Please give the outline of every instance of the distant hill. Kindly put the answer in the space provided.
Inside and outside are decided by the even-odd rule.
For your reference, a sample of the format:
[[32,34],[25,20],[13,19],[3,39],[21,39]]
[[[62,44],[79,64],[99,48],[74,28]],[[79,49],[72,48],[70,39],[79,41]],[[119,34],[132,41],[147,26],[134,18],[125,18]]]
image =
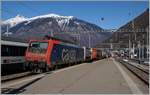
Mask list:
[[[142,13],[142,14],[138,16],[134,19],[126,24],[120,27],[117,31],[113,33],[111,37],[103,41],[102,43],[112,43],[110,42],[117,43],[121,43],[119,42],[123,43],[119,45],[122,45],[118,47],[124,46],[122,47],[128,47],[127,44],[128,46],[129,38],[129,31],[130,33],[130,40],[133,41],[134,41],[134,35],[133,31],[134,31],[138,32],[136,36],[137,39],[136,42],[140,41],[138,40],[142,40],[144,39],[144,44],[148,43],[147,42],[147,40],[148,34],[145,32],[149,31],[149,9],[147,9],[147,10]],[[97,44],[96,47],[103,47],[102,44]],[[143,33],[139,33],[139,32],[143,32]],[[144,34],[144,38],[143,38],[143,34]],[[133,26],[134,23],[134,28]],[[106,47],[108,47],[107,45]]]
[[[118,29],[128,29],[129,30],[134,28],[136,31],[136,29],[144,28],[142,29],[148,28],[149,24],[149,9],[147,9],[147,10],[142,13],[142,14],[138,16],[134,19],[121,27]],[[134,24],[134,27],[133,26],[132,24]]]

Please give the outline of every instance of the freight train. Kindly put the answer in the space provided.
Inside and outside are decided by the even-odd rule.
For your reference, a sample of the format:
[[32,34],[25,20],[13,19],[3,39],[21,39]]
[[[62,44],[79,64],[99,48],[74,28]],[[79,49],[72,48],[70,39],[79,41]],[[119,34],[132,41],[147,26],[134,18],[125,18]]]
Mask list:
[[29,47],[28,47],[25,55],[26,63],[25,67],[29,70],[33,72],[45,72],[50,70],[48,69],[54,68],[59,65],[59,66],[65,64],[73,64],[80,63],[86,61],[95,60],[101,58],[101,51],[96,49],[97,48],[92,48],[80,47],[74,44],[63,41],[58,39],[50,38],[51,39],[37,40],[31,40],[29,43]]

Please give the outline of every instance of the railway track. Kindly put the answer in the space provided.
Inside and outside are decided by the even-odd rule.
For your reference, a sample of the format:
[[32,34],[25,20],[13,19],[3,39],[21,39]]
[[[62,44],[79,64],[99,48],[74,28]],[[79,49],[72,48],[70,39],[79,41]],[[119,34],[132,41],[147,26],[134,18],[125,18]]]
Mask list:
[[146,61],[142,60],[132,59],[130,59],[130,61],[135,62],[139,64],[140,64],[144,65],[149,66],[149,60],[147,59]]
[[137,66],[132,64],[127,61],[121,59],[117,59],[117,61],[118,61],[123,64],[123,65],[133,73],[147,85],[149,86],[149,70],[144,70],[146,69],[139,67],[141,66]]
[[[1,93],[4,94],[13,94],[23,88],[28,86],[37,81],[45,76],[45,74],[43,73],[41,74],[33,74],[35,75],[31,74],[30,76],[30,74],[19,78],[11,79],[10,81],[6,81],[1,83]],[[15,89],[15,86],[19,88]],[[16,85],[21,85],[19,87]]]
[[10,81],[15,79],[22,78],[33,74],[30,72],[23,72],[21,73],[14,74],[3,76],[2,75],[1,80],[2,84],[4,82]]

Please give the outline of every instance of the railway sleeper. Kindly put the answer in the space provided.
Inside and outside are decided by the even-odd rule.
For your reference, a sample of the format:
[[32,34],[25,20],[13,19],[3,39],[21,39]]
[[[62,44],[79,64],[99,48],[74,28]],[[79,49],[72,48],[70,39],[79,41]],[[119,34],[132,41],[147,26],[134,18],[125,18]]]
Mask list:
[[132,65],[127,62],[122,61],[124,60],[119,60],[120,64],[121,63],[126,67],[138,77],[145,83],[149,86],[149,74],[143,71],[143,70]]

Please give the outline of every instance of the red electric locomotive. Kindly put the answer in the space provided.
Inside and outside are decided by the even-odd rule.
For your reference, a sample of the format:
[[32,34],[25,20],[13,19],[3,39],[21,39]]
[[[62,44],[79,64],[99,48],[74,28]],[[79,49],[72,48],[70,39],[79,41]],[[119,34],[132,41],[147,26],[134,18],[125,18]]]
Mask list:
[[33,71],[34,72],[39,72],[48,71],[49,69],[59,65],[64,64],[76,63],[84,61],[84,49],[79,47],[76,45],[69,43],[67,43],[63,41],[55,39],[49,39],[47,40],[31,40],[27,49],[25,57],[26,61],[25,67],[29,70]]

